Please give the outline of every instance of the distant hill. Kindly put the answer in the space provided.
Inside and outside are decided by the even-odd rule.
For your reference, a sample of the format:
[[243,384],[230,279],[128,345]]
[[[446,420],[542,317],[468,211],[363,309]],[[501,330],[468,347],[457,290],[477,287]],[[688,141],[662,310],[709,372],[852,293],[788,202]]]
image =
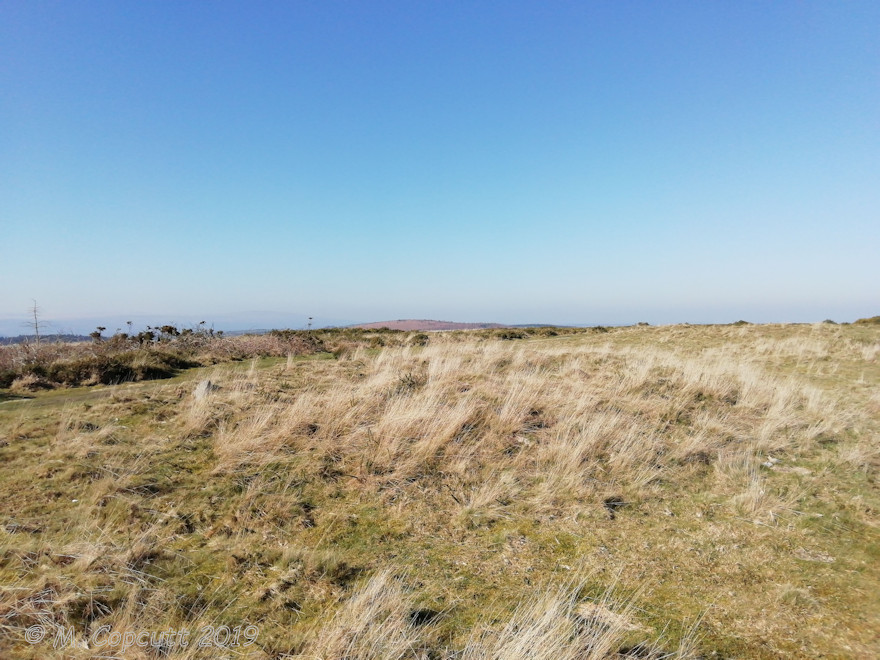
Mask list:
[[431,320],[402,319],[398,320],[356,324],[350,327],[369,329],[375,329],[386,328],[394,330],[415,331],[458,330],[500,328],[509,327],[502,324],[494,323],[462,323],[445,321]]

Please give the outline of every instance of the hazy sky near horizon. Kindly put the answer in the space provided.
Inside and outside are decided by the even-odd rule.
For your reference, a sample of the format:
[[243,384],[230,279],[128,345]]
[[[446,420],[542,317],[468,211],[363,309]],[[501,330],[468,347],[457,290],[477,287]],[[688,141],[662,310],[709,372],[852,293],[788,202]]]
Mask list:
[[0,317],[22,317],[35,298],[49,319],[134,314],[200,315],[274,311],[353,321],[416,317],[466,321],[578,323],[658,322],[850,320],[880,312],[880,2],[186,2],[7,2],[0,5]]

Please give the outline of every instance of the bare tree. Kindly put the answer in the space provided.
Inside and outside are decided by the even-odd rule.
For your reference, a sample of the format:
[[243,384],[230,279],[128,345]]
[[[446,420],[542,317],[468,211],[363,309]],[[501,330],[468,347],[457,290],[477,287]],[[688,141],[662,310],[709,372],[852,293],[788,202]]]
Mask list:
[[39,318],[40,313],[41,311],[37,304],[36,300],[33,300],[33,304],[31,308],[29,308],[29,314],[33,316],[33,321],[29,321],[25,324],[33,330],[36,345],[40,346],[40,330],[46,327],[46,323]]

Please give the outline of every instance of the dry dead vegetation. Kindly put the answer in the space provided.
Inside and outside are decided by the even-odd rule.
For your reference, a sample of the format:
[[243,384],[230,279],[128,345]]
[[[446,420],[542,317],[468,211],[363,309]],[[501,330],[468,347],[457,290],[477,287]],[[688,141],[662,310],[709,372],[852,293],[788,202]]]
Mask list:
[[[53,392],[1,405],[0,656],[29,658],[154,657],[526,659],[756,657],[876,657],[880,652],[880,533],[878,527],[880,329],[821,324],[798,326],[620,328],[608,332],[510,342],[466,333],[433,334],[427,345],[341,351],[336,359],[271,359],[199,370],[170,381]],[[25,642],[24,630],[37,623],[73,628],[82,647],[101,625],[123,632],[253,625],[260,629],[256,645],[219,648],[65,648]]]

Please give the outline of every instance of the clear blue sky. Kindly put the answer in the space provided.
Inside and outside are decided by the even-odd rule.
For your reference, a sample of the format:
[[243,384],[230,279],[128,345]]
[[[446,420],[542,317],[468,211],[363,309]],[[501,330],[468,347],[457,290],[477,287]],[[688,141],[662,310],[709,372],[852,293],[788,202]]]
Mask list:
[[0,316],[18,320],[35,298],[48,319],[154,314],[160,320],[270,312],[355,321],[416,317],[469,321],[587,323],[823,320],[848,320],[880,312],[880,2],[864,2],[48,2],[7,0],[0,5]]

